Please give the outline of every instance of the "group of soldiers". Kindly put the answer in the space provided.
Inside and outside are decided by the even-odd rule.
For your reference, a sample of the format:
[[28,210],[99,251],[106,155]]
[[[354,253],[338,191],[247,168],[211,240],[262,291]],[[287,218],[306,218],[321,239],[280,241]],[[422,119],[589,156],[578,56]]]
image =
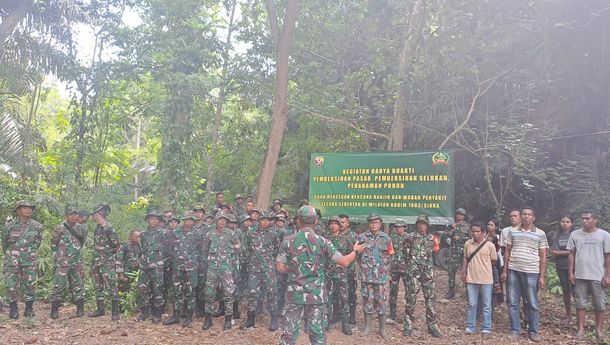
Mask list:
[[[367,218],[368,230],[358,234],[352,229],[347,215],[332,216],[322,225],[319,212],[304,203],[291,221],[278,198],[269,210],[258,211],[251,200],[236,194],[234,208],[225,203],[223,193],[216,195],[216,205],[206,217],[203,205],[195,205],[178,217],[170,211],[149,211],[144,218],[146,230],[132,230],[126,243],[120,243],[117,233],[107,219],[111,210],[109,205],[98,205],[89,212],[68,208],[63,223],[54,229],[51,242],[55,266],[51,318],[58,318],[65,293],[69,286],[77,317],[84,316],[84,267],[82,250],[87,236],[87,223],[90,216],[95,223],[91,276],[94,282],[97,307],[88,317],[105,316],[105,298],[109,295],[112,303],[111,320],[119,320],[119,289],[127,291],[133,278],[138,280],[140,319],[170,325],[182,322],[185,327],[191,326],[194,312],[204,317],[203,330],[210,329],[213,316],[225,316],[224,329],[232,328],[232,320],[240,318],[240,300],[246,300],[247,316],[242,329],[254,327],[256,316],[266,308],[270,316],[269,331],[278,330],[280,314],[283,310],[283,343],[290,344],[297,340],[299,326],[295,320],[302,316],[296,306],[310,305],[325,306],[311,311],[306,328],[313,343],[323,343],[325,330],[333,323],[340,321],[343,334],[352,335],[351,324],[356,324],[356,291],[359,279],[364,311],[364,335],[370,334],[373,315],[377,313],[380,335],[387,339],[386,323],[395,323],[398,289],[401,278],[405,289],[406,306],[403,323],[403,334],[411,337],[415,304],[418,292],[422,289],[425,299],[427,328],[432,337],[441,337],[436,321],[433,273],[433,253],[438,244],[429,231],[429,221],[426,215],[418,216],[414,232],[406,232],[407,224],[401,219],[396,220],[389,234],[383,231],[383,219],[373,213]],[[25,316],[33,316],[37,258],[37,251],[42,239],[42,225],[31,218],[34,205],[20,201],[15,208],[17,217],[7,224],[2,234],[4,253],[4,271],[10,305],[9,317],[16,320],[19,316],[17,305],[19,287],[24,290]],[[315,237],[305,237],[300,245],[295,244],[296,272],[291,271],[290,246],[300,239],[300,232],[307,232],[310,228]],[[463,244],[462,227],[459,223],[447,232],[447,240]],[[329,256],[324,260],[316,259],[316,246],[326,243]],[[168,300],[174,302],[172,317],[161,321]],[[348,258],[355,250],[357,255],[344,265],[338,262],[338,257]],[[455,292],[451,283],[448,298]]]

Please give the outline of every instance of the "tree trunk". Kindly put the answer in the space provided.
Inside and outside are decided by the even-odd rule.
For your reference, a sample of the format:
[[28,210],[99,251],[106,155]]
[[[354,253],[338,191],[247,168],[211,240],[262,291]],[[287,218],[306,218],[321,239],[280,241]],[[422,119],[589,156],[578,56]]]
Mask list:
[[2,22],[0,24],[0,52],[3,51],[1,47],[9,36],[10,36],[14,29],[29,12],[32,8],[35,2],[31,0],[22,0],[13,11],[4,18],[2,18]]
[[408,114],[407,106],[409,99],[409,94],[408,85],[409,75],[413,69],[414,60],[425,18],[425,4],[424,0],[415,0],[411,9],[409,28],[401,53],[399,67],[399,72],[397,89],[397,95],[394,107],[394,112],[388,147],[388,151],[399,151],[403,150],[404,140],[404,124]]
[[221,77],[218,100],[216,107],[216,114],[213,132],[213,136],[208,163],[208,170],[206,187],[205,200],[209,200],[213,190],[215,182],[215,163],[220,135],[220,130],[222,122],[222,118],[223,108],[226,97],[225,91],[227,82],[227,71],[229,67],[230,58],[231,36],[233,31],[235,10],[238,5],[232,2],[230,11],[230,15],[227,32],[227,36],[223,53],[223,64],[221,72]]
[[288,83],[288,70],[289,56],[299,8],[299,0],[287,0],[284,18],[281,33],[277,33],[278,25],[278,19],[273,1],[267,0],[266,3],[269,16],[272,37],[277,37],[276,44],[276,77],[274,94],[275,96],[275,102],[273,109],[272,119],[267,148],[257,188],[257,196],[256,203],[258,208],[266,208],[269,203],[271,193],[271,189],[287,121]]

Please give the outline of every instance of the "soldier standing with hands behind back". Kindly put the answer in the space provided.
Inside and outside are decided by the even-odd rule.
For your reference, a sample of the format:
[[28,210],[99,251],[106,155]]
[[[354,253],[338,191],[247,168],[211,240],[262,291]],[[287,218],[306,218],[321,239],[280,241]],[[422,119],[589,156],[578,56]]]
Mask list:
[[449,244],[451,249],[449,258],[448,259],[448,291],[444,297],[447,299],[451,299],[455,297],[455,280],[457,271],[462,262],[464,250],[464,245],[469,238],[470,240],[470,226],[466,221],[467,213],[464,208],[458,208],[455,213],[455,223],[447,227],[442,236],[443,240]]

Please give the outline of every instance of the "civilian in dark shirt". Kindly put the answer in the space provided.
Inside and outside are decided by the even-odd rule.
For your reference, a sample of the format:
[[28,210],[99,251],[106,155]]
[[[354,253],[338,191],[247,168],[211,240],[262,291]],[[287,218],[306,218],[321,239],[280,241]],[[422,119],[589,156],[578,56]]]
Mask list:
[[551,247],[554,258],[556,268],[560,281],[562,287],[564,308],[565,308],[566,315],[564,322],[568,324],[572,323],[571,308],[572,287],[568,279],[568,256],[569,252],[566,248],[573,225],[573,221],[572,217],[568,215],[564,215],[560,220],[560,230],[553,239],[552,245]]

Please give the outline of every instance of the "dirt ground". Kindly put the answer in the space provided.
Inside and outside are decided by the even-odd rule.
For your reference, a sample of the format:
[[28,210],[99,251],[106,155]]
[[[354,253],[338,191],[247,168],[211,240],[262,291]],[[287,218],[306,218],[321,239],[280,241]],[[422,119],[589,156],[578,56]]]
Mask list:
[[[136,322],[133,316],[123,316],[119,322],[112,323],[109,315],[98,319],[70,317],[75,313],[75,307],[67,304],[61,310],[60,318],[56,320],[49,319],[50,305],[45,303],[36,303],[36,317],[32,320],[25,319],[22,315],[17,321],[8,320],[6,308],[0,315],[0,344],[83,344],[87,345],[96,344],[224,344],[278,344],[280,332],[268,332],[269,318],[263,315],[257,318],[257,328],[249,330],[240,330],[239,326],[244,319],[238,320],[230,331],[222,331],[223,318],[215,318],[213,328],[207,331],[201,330],[202,320],[196,318],[192,328],[186,329],[178,325],[169,326],[155,325],[149,321],[142,323]],[[494,312],[493,322],[494,328],[492,337],[484,339],[479,335],[464,335],[466,302],[465,290],[460,287],[458,296],[449,302],[441,300],[446,288],[446,273],[438,270],[435,277],[438,297],[437,310],[440,329],[444,336],[442,339],[431,338],[426,331],[423,301],[421,294],[416,308],[416,325],[415,334],[410,338],[402,337],[402,324],[388,325],[391,339],[385,340],[377,334],[377,320],[373,321],[373,333],[365,338],[354,328],[354,336],[344,336],[340,329],[340,323],[334,324],[327,336],[328,344],[430,344],[509,344],[514,343],[506,339],[509,324],[506,306],[502,305]],[[574,336],[575,331],[572,327],[560,325],[563,312],[560,297],[541,291],[541,328],[542,344],[561,344],[594,343],[592,314],[587,315],[588,336],[586,340],[578,342]],[[404,293],[401,289],[399,297],[399,311],[404,311]],[[309,344],[306,334],[302,332],[298,344]],[[358,326],[362,328],[363,320],[360,304],[358,310]],[[517,343],[525,343],[529,342],[525,335]],[[610,320],[610,312],[607,312],[607,320]],[[19,304],[21,314],[24,307]]]

